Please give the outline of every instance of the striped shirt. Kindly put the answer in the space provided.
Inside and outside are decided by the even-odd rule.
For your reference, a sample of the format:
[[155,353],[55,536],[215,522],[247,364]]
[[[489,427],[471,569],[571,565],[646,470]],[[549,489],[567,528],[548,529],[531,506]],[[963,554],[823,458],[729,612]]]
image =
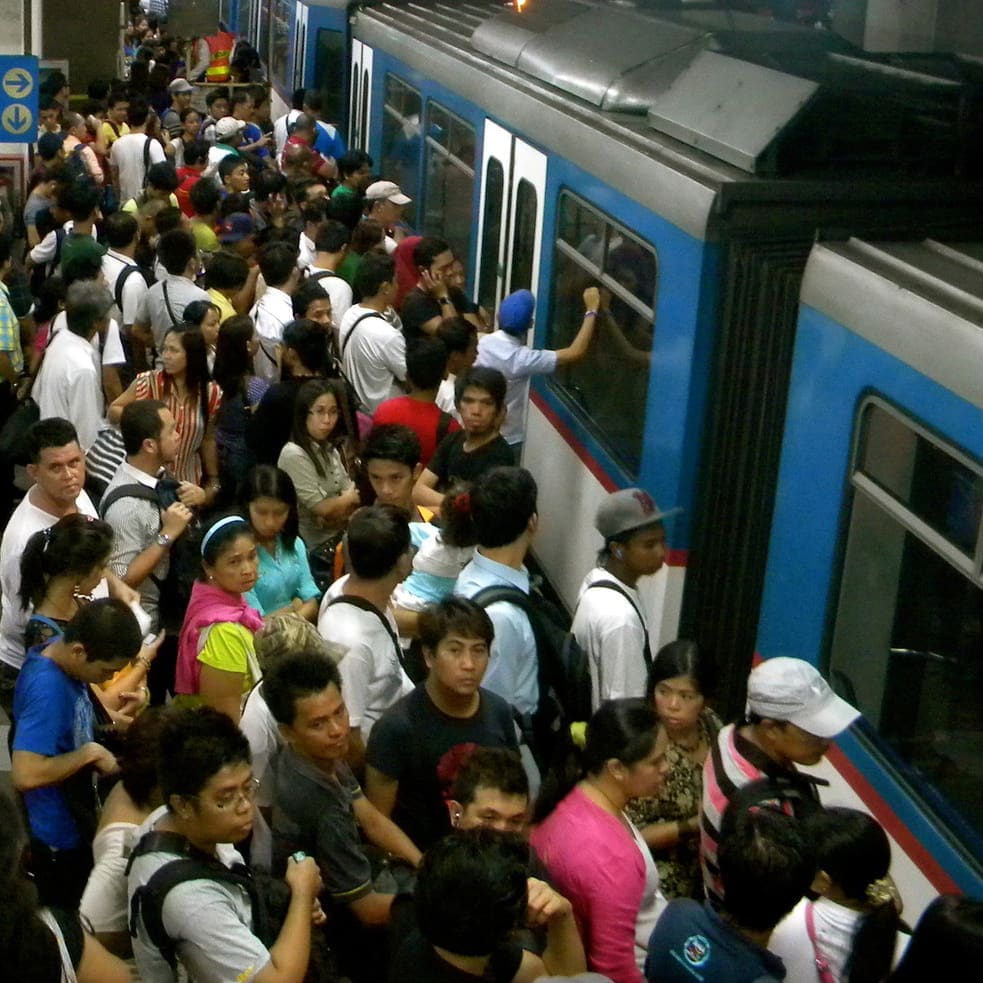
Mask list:
[[[718,908],[723,901],[724,892],[717,860],[723,816],[731,798],[737,790],[759,779],[770,778],[792,780],[798,789],[818,801],[815,785],[796,770],[784,768],[770,758],[756,745],[742,735],[736,725],[730,724],[721,729],[704,765],[701,819],[700,858],[707,898]],[[791,801],[780,802],[783,811],[793,815]]]

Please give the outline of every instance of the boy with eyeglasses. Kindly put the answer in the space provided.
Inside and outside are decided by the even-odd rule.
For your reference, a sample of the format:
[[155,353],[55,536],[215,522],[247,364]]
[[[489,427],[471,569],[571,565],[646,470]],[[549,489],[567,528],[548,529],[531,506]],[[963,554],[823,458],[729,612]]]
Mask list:
[[[307,972],[311,946],[311,926],[325,922],[317,900],[322,881],[315,860],[297,854],[288,861],[285,879],[291,893],[288,910],[277,935],[268,946],[260,935],[272,936],[261,926],[259,896],[251,874],[233,844],[243,842],[252,832],[256,789],[247,739],[227,716],[208,707],[168,709],[158,748],[158,777],[164,802],[139,829],[128,872],[128,888],[134,956],[143,983],[172,983],[178,960],[197,983],[224,983],[229,980],[249,980],[253,983],[301,983]],[[195,873],[165,889],[169,865],[190,860],[198,864]]]

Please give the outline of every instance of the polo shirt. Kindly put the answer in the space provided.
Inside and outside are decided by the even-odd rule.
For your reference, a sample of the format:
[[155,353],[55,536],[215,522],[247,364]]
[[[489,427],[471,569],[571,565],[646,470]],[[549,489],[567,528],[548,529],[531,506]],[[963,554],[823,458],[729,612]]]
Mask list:
[[[403,394],[402,387],[398,385],[406,376],[405,362],[406,344],[402,333],[383,315],[361,305],[353,305],[344,315],[339,326],[339,342],[343,346],[342,361],[345,375],[350,380],[365,411],[372,414],[384,400]],[[354,327],[355,333],[346,345],[346,339]]]
[[[486,610],[494,626],[494,635],[488,669],[482,682],[483,687],[499,695],[523,715],[533,715],[539,703],[536,641],[527,615],[514,604],[503,601],[490,604]],[[457,578],[454,593],[470,599],[486,587],[497,586],[517,587],[526,594],[530,593],[529,574],[525,567],[519,570],[489,559],[476,547],[473,558]]]
[[[110,317],[104,343],[99,333],[94,334],[89,343],[95,354],[97,361],[101,361],[102,366],[124,365],[127,361],[121,338],[119,324],[115,318]],[[67,324],[67,314],[63,311],[58,311],[51,323],[49,333],[49,342],[62,332],[68,333]]]
[[509,444],[521,443],[525,438],[526,416],[531,376],[554,373],[557,366],[556,351],[530,349],[521,338],[499,329],[493,333],[480,337],[475,365],[496,369],[506,377],[506,420],[500,431]]
[[185,276],[166,273],[163,279],[151,286],[141,299],[137,310],[136,321],[140,323],[149,323],[152,331],[155,347],[160,350],[166,333],[181,322],[181,318],[187,305],[196,300],[209,301],[209,295]]
[[326,158],[330,157],[336,161],[346,153],[346,146],[338,130],[331,124],[317,119],[317,134],[314,142],[313,149]]
[[786,976],[784,964],[777,956],[752,942],[724,921],[709,902],[700,903],[691,899],[678,899],[670,902],[651,935],[645,969],[646,980],[660,983],[692,983],[697,980],[706,983],[780,983]]
[[442,431],[444,436],[461,429],[459,424],[453,418],[449,418],[435,403],[422,401],[407,395],[388,400],[378,407],[373,417],[373,425],[394,424],[403,425],[414,431],[420,440],[420,462],[427,467],[436,450],[438,442],[438,434]]
[[281,535],[277,537],[272,555],[264,546],[257,544],[258,576],[256,586],[245,595],[246,602],[265,616],[283,607],[289,606],[295,597],[305,602],[319,597],[320,593],[312,578],[304,540],[297,534],[291,547],[287,548]]

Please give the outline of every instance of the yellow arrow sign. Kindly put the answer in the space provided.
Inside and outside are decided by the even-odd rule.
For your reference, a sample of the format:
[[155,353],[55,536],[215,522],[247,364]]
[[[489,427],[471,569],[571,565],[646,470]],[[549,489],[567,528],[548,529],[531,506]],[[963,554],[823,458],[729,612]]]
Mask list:
[[27,98],[33,90],[33,78],[30,72],[23,68],[17,67],[10,69],[3,75],[2,87],[8,98],[21,100]]
[[21,105],[16,104],[7,107],[0,117],[0,124],[9,134],[19,135],[28,131],[33,126],[33,115],[28,109]]

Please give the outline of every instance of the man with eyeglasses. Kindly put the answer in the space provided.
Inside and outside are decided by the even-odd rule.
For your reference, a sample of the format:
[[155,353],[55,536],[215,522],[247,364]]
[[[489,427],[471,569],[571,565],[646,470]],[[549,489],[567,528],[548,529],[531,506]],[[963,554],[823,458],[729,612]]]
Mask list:
[[[253,983],[301,983],[307,972],[311,946],[311,926],[325,922],[317,900],[322,881],[315,861],[298,854],[288,860],[285,880],[291,892],[288,910],[276,936],[260,923],[261,909],[251,873],[232,844],[243,842],[252,831],[256,790],[248,741],[228,717],[208,707],[168,709],[158,747],[158,774],[164,803],[140,826],[127,877],[134,956],[143,983],[173,983],[178,961],[196,983],[224,983],[231,980],[249,980]],[[168,876],[169,865],[192,860],[197,866],[189,878]]]

